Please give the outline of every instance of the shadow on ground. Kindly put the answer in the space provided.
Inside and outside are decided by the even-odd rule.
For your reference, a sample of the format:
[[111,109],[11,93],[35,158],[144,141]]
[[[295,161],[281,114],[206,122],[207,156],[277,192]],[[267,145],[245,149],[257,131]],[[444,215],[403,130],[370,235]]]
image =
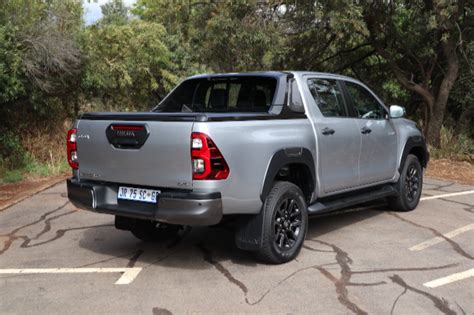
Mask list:
[[[213,260],[224,261],[229,260],[236,264],[252,267],[259,264],[252,253],[239,250],[234,243],[234,230],[231,225],[210,227],[189,227],[173,239],[152,243],[143,242],[135,238],[130,232],[117,230],[112,227],[104,229],[89,229],[85,231],[79,245],[83,248],[113,259],[117,257],[130,257],[130,261],[143,265],[156,264],[172,268],[201,269],[213,268],[209,263],[196,263],[200,260],[204,262]],[[311,218],[306,239],[316,239],[321,236],[332,232],[344,227],[373,217],[383,213],[379,211],[372,211],[377,205],[366,205],[363,210],[351,209],[331,215]]]

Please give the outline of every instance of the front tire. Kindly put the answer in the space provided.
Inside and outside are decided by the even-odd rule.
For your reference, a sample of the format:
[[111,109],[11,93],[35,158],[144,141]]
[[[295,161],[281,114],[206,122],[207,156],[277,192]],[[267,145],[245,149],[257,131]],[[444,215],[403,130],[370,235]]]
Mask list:
[[389,206],[392,210],[399,211],[410,211],[416,208],[420,200],[423,182],[423,177],[422,168],[419,159],[414,155],[411,154],[407,156],[398,182],[397,183],[398,196],[388,198]]
[[295,258],[299,253],[304,241],[306,235],[308,223],[307,205],[302,191],[295,185],[289,182],[276,182],[266,199],[262,210],[264,216],[263,220],[262,245],[257,254],[261,260],[269,263],[278,264],[287,262]]

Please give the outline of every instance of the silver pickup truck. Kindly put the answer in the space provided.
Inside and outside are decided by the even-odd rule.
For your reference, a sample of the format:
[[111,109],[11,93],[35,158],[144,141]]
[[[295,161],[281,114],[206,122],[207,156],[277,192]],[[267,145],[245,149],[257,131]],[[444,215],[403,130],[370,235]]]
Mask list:
[[308,72],[257,72],[253,73],[208,74],[193,76],[182,82],[157,106],[149,112],[131,113],[83,113],[67,136],[68,159],[74,174],[67,182],[69,200],[78,208],[115,215],[115,224],[118,229],[128,230],[142,240],[159,240],[178,233],[182,226],[215,225],[232,218],[237,225],[235,240],[239,248],[256,252],[262,260],[273,263],[287,262],[297,256],[305,238],[309,217],[337,210],[379,198],[387,198],[390,208],[406,212],[417,207],[422,188],[423,172],[429,158],[424,139],[414,122],[403,118],[404,108],[394,105],[389,108],[365,85],[351,78],[332,74]]

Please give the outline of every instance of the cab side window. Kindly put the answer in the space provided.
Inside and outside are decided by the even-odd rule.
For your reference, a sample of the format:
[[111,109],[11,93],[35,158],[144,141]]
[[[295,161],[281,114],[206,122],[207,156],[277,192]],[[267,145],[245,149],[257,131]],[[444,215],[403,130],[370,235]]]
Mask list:
[[341,90],[338,85],[336,80],[329,79],[315,78],[310,78],[307,82],[310,91],[313,97],[323,116],[328,117],[337,117],[346,116],[346,113],[344,105],[344,101]]
[[345,81],[345,84],[348,92],[352,100],[353,106],[356,113],[357,117],[365,119],[385,119],[385,112],[382,107],[379,103],[369,91],[363,87],[357,84],[350,82]]

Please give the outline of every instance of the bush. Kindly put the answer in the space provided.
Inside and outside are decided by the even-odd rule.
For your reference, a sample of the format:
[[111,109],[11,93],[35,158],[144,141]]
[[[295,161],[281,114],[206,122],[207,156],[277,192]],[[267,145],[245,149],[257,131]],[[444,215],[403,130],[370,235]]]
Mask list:
[[22,145],[19,136],[11,132],[0,133],[0,168],[9,170],[14,169],[21,168],[26,165],[27,157],[27,152]]
[[2,177],[2,182],[9,183],[14,183],[23,180],[23,174],[22,170],[18,170],[18,169],[16,170],[6,171],[5,173]]

